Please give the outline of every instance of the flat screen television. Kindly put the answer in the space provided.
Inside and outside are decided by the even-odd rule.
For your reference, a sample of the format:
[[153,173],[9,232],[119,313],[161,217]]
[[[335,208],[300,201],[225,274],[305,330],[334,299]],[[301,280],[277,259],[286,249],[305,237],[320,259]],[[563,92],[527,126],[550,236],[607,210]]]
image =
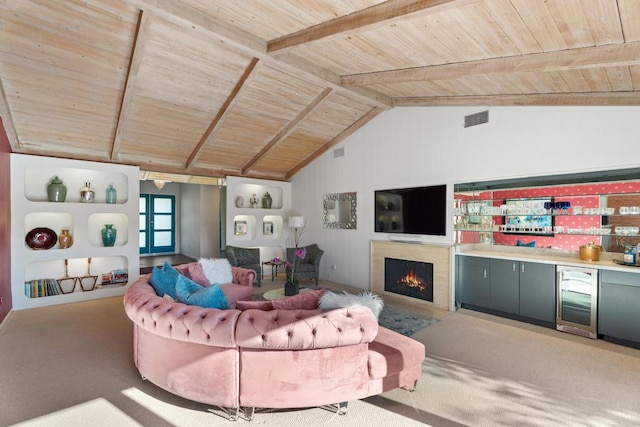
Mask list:
[[554,203],[554,197],[548,197],[544,198],[524,198],[506,199],[505,202],[508,212],[504,219],[504,233],[519,234],[528,234],[546,236],[553,236],[554,217],[547,213],[550,208]]
[[379,232],[441,236],[446,236],[447,208],[446,185],[429,186],[380,190],[375,190],[375,232]]

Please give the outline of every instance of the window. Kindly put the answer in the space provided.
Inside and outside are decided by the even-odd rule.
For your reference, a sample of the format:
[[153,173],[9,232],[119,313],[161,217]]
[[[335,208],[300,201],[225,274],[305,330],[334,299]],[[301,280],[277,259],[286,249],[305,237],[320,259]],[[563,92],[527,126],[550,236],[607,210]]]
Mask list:
[[141,194],[139,202],[140,228],[139,237],[140,254],[175,253],[175,196],[167,195]]

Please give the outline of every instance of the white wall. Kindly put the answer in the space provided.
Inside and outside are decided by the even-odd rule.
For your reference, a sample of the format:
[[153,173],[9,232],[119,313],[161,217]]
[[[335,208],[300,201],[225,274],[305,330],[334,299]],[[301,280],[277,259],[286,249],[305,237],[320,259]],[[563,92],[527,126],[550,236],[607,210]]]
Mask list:
[[[447,208],[451,212],[454,183],[518,177],[635,167],[640,166],[640,150],[636,147],[640,128],[640,107],[489,107],[489,123],[464,129],[464,116],[488,109],[481,107],[398,107],[379,116],[335,148],[345,147],[345,157],[334,158],[332,149],[294,176],[292,180],[292,209],[308,219],[302,244],[317,243],[326,251],[321,266],[321,278],[366,289],[370,282],[370,239],[387,240],[390,234],[373,232],[374,191],[378,189],[424,185],[448,184],[450,204]],[[324,229],[322,225],[322,194],[357,191],[358,226],[356,230],[342,230]],[[449,223],[446,238],[423,236],[423,242],[452,244],[452,227]]]

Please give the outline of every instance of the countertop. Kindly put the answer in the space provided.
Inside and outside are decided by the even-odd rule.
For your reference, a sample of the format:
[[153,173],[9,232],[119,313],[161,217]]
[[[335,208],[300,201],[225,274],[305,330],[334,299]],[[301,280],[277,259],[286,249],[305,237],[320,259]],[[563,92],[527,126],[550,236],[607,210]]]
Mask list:
[[458,256],[470,256],[511,260],[518,261],[529,261],[533,262],[587,268],[593,268],[634,273],[640,273],[640,267],[628,266],[617,264],[612,259],[623,259],[623,253],[602,253],[600,261],[587,261],[579,259],[578,251],[570,251],[542,248],[532,248],[509,246],[478,244],[471,244],[469,245],[460,245],[455,247],[455,254]]

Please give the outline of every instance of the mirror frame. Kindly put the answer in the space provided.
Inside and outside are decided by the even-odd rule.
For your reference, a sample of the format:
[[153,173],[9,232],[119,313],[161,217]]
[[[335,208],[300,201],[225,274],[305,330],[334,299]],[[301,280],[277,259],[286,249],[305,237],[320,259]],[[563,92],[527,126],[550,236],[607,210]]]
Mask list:
[[[356,192],[348,192],[346,193],[339,193],[325,194],[323,197],[323,224],[324,228],[343,229],[357,229],[357,214],[356,210],[357,206],[357,201]],[[329,206],[334,205],[338,202],[344,202],[345,200],[348,204],[350,210],[348,222],[333,221],[329,222],[329,213],[332,208]]]

